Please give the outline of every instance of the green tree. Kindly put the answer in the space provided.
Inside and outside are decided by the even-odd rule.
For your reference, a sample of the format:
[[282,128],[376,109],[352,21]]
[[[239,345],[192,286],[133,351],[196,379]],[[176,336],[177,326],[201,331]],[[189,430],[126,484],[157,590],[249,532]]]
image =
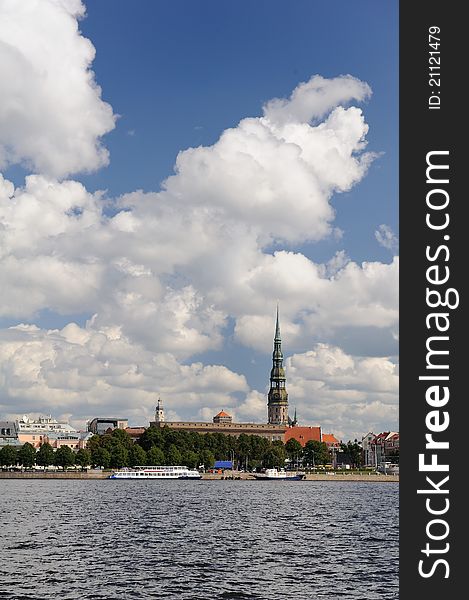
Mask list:
[[169,465],[180,465],[182,460],[181,452],[179,450],[175,444],[171,444],[165,454],[166,464]]
[[88,441],[86,445],[87,449],[92,453],[98,448],[102,447],[101,444],[101,440],[102,436],[97,434],[94,434]]
[[130,450],[133,445],[132,439],[129,435],[125,430],[116,428],[111,432],[111,437],[113,441],[118,443],[128,450]]
[[325,443],[314,440],[311,440],[306,443],[304,450],[304,462],[309,466],[317,467],[319,465],[324,465],[330,463],[331,459],[329,451]]
[[259,436],[252,435],[250,438],[250,443],[252,455],[253,459],[260,462],[262,461],[266,452],[270,449],[271,445],[270,441],[266,438]]
[[187,450],[182,453],[182,458],[181,463],[185,466],[189,467],[190,468],[197,468],[198,466],[199,455],[195,452],[191,450]]
[[114,446],[111,450],[110,455],[111,456],[110,461],[110,467],[118,469],[123,467],[128,466],[128,450],[124,446],[119,443]]
[[143,448],[139,444],[134,444],[129,452],[129,466],[143,466],[147,464],[147,454]]
[[161,448],[157,447],[158,446],[153,446],[148,450],[147,455],[147,464],[150,466],[160,466],[165,464],[165,457],[164,453]]
[[46,441],[39,449],[36,455],[36,462],[37,464],[46,468],[47,466],[55,464],[55,454],[53,449],[51,445]]
[[203,449],[199,454],[199,464],[204,466],[205,471],[206,470],[212,468],[215,462],[215,458],[211,451],[207,449]]
[[91,453],[91,464],[96,467],[101,467],[105,469],[109,468],[110,464],[111,457],[110,453],[107,449],[100,447],[96,447]]
[[25,468],[30,469],[35,464],[36,456],[36,451],[34,447],[30,443],[26,442],[18,451],[18,464],[22,465]]
[[286,454],[283,444],[281,446],[272,444],[271,448],[267,451],[264,457],[264,463],[265,467],[269,468],[273,468],[275,467],[279,468],[283,468],[285,464],[285,460]]
[[7,467],[12,466],[17,464],[17,451],[15,447],[11,446],[4,446],[0,451],[0,465]]
[[252,451],[251,446],[250,436],[246,434],[240,434],[237,439],[236,450],[236,455],[239,465],[247,467],[251,451]]
[[350,462],[352,468],[359,468],[362,464],[362,449],[356,440],[353,442],[348,440],[347,444],[343,443],[340,444],[341,450],[346,456]]
[[301,444],[295,439],[291,438],[286,442],[285,447],[286,454],[291,461],[295,464],[299,463],[303,455],[303,448]]
[[59,447],[55,453],[55,464],[60,467],[64,470],[68,467],[75,465],[75,454],[69,446],[64,445],[64,446]]
[[75,457],[75,464],[80,465],[82,470],[83,470],[88,466],[91,464],[91,454],[90,450],[81,448],[83,449],[79,449]]
[[139,439],[138,444],[147,452],[154,446],[161,448],[164,446],[164,440],[162,432],[167,429],[166,427],[162,430],[158,428],[154,427],[148,427]]

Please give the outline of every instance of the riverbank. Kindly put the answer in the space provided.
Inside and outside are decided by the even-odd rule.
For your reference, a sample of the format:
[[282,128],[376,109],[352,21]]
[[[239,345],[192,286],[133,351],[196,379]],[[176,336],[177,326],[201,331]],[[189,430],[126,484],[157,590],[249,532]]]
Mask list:
[[[336,473],[334,474],[307,474],[304,480],[311,481],[322,481],[341,482],[345,481],[352,482],[381,482],[385,483],[392,482],[399,482],[399,475],[387,475],[376,473],[354,474],[340,473]],[[204,473],[201,479],[210,480],[231,480],[232,478],[231,474],[216,474]],[[255,477],[250,473],[235,473],[233,476],[235,480],[255,480]]]
[[[88,480],[107,479],[111,472],[105,471],[95,470],[83,472],[0,472],[0,479],[58,479],[81,480]],[[399,482],[399,475],[367,474],[341,474],[307,474],[305,479],[309,481],[354,482],[381,482],[385,483],[394,482]],[[252,474],[239,472],[233,474],[205,473],[202,474],[202,479],[207,481],[224,480],[243,480],[256,480]]]
[[93,470],[83,472],[79,471],[57,472],[53,471],[45,472],[40,471],[30,472],[20,472],[16,471],[8,472],[0,472],[0,479],[88,479],[105,479],[109,477],[110,471]]

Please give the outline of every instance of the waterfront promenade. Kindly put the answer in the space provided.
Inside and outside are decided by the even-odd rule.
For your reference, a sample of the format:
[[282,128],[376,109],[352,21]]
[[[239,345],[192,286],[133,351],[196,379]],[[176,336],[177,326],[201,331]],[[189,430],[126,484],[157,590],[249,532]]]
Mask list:
[[[107,479],[112,471],[98,471],[76,472],[12,472],[0,472],[0,479],[69,479],[88,480]],[[351,482],[381,482],[385,483],[392,482],[399,482],[399,475],[386,475],[374,473],[367,474],[347,473],[337,473],[335,474],[307,474],[305,480],[312,481]],[[210,481],[221,480],[231,480],[231,474],[205,473],[202,476],[202,480]],[[233,474],[234,480],[256,480],[252,474],[239,472]]]

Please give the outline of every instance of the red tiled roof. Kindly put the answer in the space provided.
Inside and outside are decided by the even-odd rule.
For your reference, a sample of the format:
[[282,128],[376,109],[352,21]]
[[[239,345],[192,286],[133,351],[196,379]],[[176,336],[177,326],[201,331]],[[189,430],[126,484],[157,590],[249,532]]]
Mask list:
[[222,410],[223,411],[221,411],[215,416],[218,417],[228,417],[232,416],[230,415]]
[[290,439],[296,439],[303,447],[309,441],[321,441],[321,426],[313,427],[298,427],[296,426],[288,428],[285,432],[285,443]]
[[337,439],[333,434],[322,434],[322,441],[326,443],[327,444],[337,444],[341,443]]

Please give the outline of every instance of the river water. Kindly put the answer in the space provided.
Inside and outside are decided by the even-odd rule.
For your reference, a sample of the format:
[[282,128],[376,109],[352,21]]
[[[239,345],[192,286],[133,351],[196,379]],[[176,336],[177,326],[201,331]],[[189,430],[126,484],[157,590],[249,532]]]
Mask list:
[[185,600],[229,600],[398,599],[398,483],[327,482],[306,481],[294,482],[216,481],[0,480],[0,598],[13,600],[40,599],[74,600],[167,598]]

